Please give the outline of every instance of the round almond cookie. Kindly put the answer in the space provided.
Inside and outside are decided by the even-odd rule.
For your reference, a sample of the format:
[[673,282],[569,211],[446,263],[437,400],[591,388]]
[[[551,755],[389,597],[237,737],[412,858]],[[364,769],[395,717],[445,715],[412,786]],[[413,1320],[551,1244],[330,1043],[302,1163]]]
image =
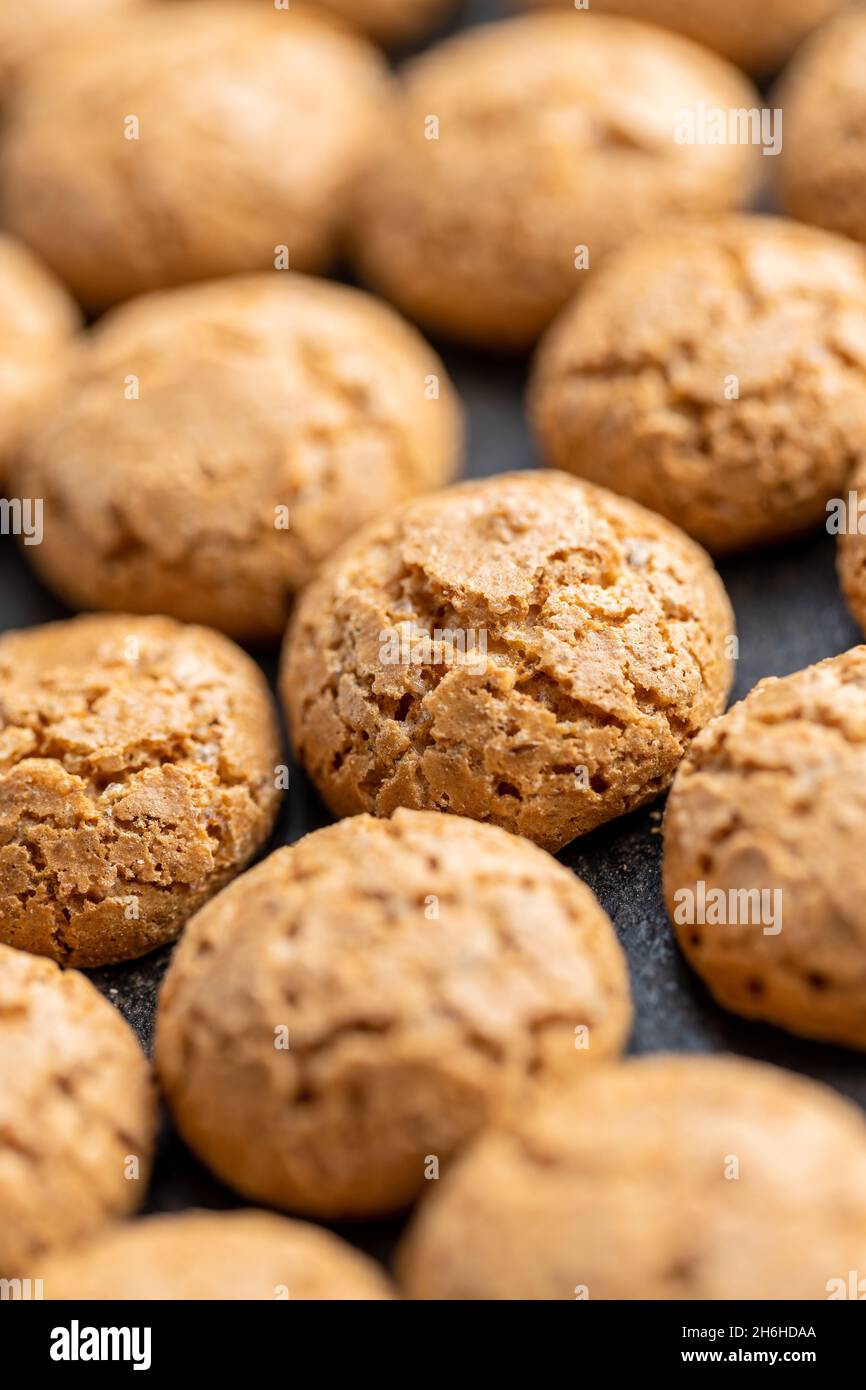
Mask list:
[[277,639],[284,631],[294,593],[338,543],[364,522],[406,498],[451,480],[462,448],[459,405],[440,361],[419,335],[387,307],[358,291],[309,277],[244,276],[147,296],[109,314],[78,352],[63,399],[24,446],[12,473],[23,495],[43,498],[44,539],[25,553],[43,577],[71,606],[161,613],[214,626],[241,638]]
[[449,336],[502,348],[526,348],[609,250],[660,219],[729,208],[747,199],[762,162],[753,145],[692,143],[679,139],[679,124],[688,136],[688,113],[703,111],[706,104],[727,110],[760,105],[750,82],[720,59],[675,35],[630,21],[572,11],[568,14],[542,13],[470,29],[438,45],[407,66],[394,121],[362,192],[356,243],[362,273],[414,318]]
[[[775,72],[809,33],[843,6],[849,0],[726,0],[723,5],[716,0],[590,0],[595,12],[609,12],[659,24],[679,32],[722,55],[746,70],[764,76]],[[525,0],[532,4],[551,4],[574,8],[575,0]]]
[[441,23],[455,7],[457,0],[318,0],[326,9],[379,42],[388,45],[403,44],[420,38]]
[[41,1279],[47,1251],[86,1235],[103,1223],[131,1213],[144,1200],[156,1127],[156,1105],[148,1064],[131,1029],[89,981],[75,970],[61,971],[55,963],[0,945],[0,1276]]
[[438,1300],[821,1300],[847,1286],[850,1270],[866,1268],[866,1125],[859,1110],[830,1089],[783,1070],[732,1057],[660,1055],[596,1069],[565,1091],[543,1088],[532,1103],[483,1135],[421,1206],[399,1253],[398,1269],[409,1297]]
[[772,102],[784,110],[784,144],[778,164],[780,198],[790,215],[866,242],[866,87],[866,7],[860,4],[850,7],[812,36],[792,61]]
[[724,705],[733,674],[729,652],[735,623],[723,585],[704,551],[668,522],[629,501],[559,472],[510,474],[445,490],[407,505],[349,542],[301,597],[285,643],[280,685],[297,755],[335,816],[367,811],[386,816],[397,806],[448,811],[501,825],[555,851],[577,836],[652,799],[666,787],[692,738]]
[[558,319],[539,348],[528,398],[536,437],[547,462],[625,494],[667,516],[715,552],[782,540],[821,522],[827,501],[843,486],[853,459],[866,451],[866,254],[847,240],[778,218],[733,216],[638,239],[611,257]]
[[494,828],[439,814],[400,811],[389,821],[363,816],[342,821],[279,850],[227,889],[192,921],[172,959],[159,1002],[155,1053],[163,1090],[179,1131],[194,1151],[222,1180],[254,1201],[329,1218],[363,1217],[396,1211],[411,1202],[498,1109],[547,1076],[558,1081],[623,1049],[632,1020],[627,967],[609,920],[586,885],[541,851]]
[[0,234],[0,468],[5,469],[8,459],[47,393],[54,388],[62,374],[71,337],[80,324],[79,312],[62,286],[28,249],[11,237]]
[[280,748],[275,716],[263,676],[248,657],[220,634],[159,618],[95,614],[0,636],[0,941],[73,965],[93,967],[139,956],[176,937],[187,917],[244,867],[269,834],[278,807],[275,770]]
[[46,1300],[117,1301],[245,1300],[385,1301],[396,1297],[382,1269],[359,1251],[324,1229],[263,1211],[245,1210],[222,1212],[190,1210],[117,1225],[75,1248],[59,1252],[44,1263],[43,1295]]
[[177,3],[148,6],[68,41],[34,64],[10,105],[0,141],[0,188],[6,225],[32,246],[85,303],[95,309],[140,292],[234,272],[289,266],[294,270],[321,270],[333,259],[346,222],[353,187],[379,137],[388,85],[383,59],[368,42],[293,3],[289,9],[229,1],[217,4]]
[[770,1022],[807,1037],[866,1049],[866,645],[786,677],[765,680],[695,741],[674,782],[664,821],[664,894],[679,944],[718,1002],[738,1013]]

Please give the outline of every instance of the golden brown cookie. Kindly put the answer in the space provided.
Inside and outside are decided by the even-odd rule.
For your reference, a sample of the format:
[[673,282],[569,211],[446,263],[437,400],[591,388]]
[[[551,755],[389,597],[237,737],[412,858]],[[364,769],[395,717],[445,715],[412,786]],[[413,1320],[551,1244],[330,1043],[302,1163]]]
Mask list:
[[627,21],[572,11],[568,14],[544,13],[476,27],[442,43],[408,65],[394,124],[363,192],[357,239],[359,262],[365,276],[413,317],[448,335],[496,347],[528,346],[563,304],[608,251],[658,219],[724,209],[746,200],[762,160],[753,146],[677,143],[679,113],[704,103],[728,109],[760,104],[749,82],[721,60],[674,35]]
[[70,339],[80,321],[77,309],[63,288],[29,250],[13,238],[0,234],[0,467],[4,470],[11,452],[49,390],[53,389],[63,369]]
[[246,864],[268,835],[277,810],[278,731],[266,684],[254,662],[220,634],[158,618],[95,614],[0,636],[0,940],[71,965],[90,967],[137,957],[175,937],[188,917]]
[[43,1291],[46,1300],[277,1300],[389,1300],[395,1296],[383,1270],[362,1253],[324,1229],[262,1211],[248,1210],[221,1212],[191,1210],[117,1225],[77,1248],[57,1253],[44,1264]]
[[377,41],[386,45],[401,44],[421,38],[438,24],[455,8],[456,0],[318,0],[319,4],[349,24],[359,29]]
[[[674,30],[719,53],[742,68],[760,75],[767,75],[777,70],[806,35],[845,4],[848,0],[723,0],[624,0],[591,0],[591,9],[598,12],[613,13],[659,24]],[[528,4],[544,4],[575,9],[575,0],[523,0]]]
[[561,1079],[622,1050],[632,1016],[626,963],[609,921],[587,886],[543,852],[492,827],[433,813],[398,811],[391,821],[363,817],[342,821],[279,850],[224,892],[192,921],[172,959],[160,1000],[155,1054],[164,1092],[184,1139],[220,1178],[255,1201],[327,1217],[355,1217],[393,1211],[405,1206],[499,1108],[543,1077]]
[[290,10],[230,1],[223,4],[174,3],[149,7],[69,41],[30,67],[27,83],[12,102],[0,141],[0,184],[6,224],[32,246],[86,304],[96,308],[144,291],[233,272],[264,269],[288,261],[293,270],[320,270],[332,260],[348,216],[351,190],[379,137],[387,87],[383,60],[364,40],[292,4]]
[[396,502],[451,480],[461,449],[460,407],[440,361],[415,330],[370,296],[323,280],[274,274],[223,280],[146,297],[109,314],[78,353],[65,396],[31,439],[13,473],[24,495],[44,498],[44,541],[26,552],[45,580],[73,606],[167,613],[248,638],[278,638],[284,630],[294,592],[353,529]]
[[65,42],[78,31],[101,24],[116,15],[125,15],[142,4],[144,0],[0,0],[0,95],[5,96],[12,82],[18,79],[32,61],[54,46]]
[[859,1110],[827,1088],[783,1070],[736,1058],[662,1055],[595,1069],[571,1088],[539,1095],[535,1103],[480,1138],[422,1206],[403,1244],[399,1264],[405,1291],[415,1299],[564,1300],[827,1299],[854,1269],[866,1269],[866,1126]]
[[530,391],[530,409],[539,446],[548,462],[620,492],[664,514],[716,553],[787,538],[821,522],[828,498],[839,493],[855,457],[866,451],[866,252],[846,240],[776,218],[733,216],[638,239],[611,257],[554,324],[539,350]]
[[842,12],[834,21],[821,28],[796,55],[772,101],[784,109],[784,144],[778,164],[780,198],[789,214],[866,243],[866,9],[860,3]]
[[557,472],[500,475],[416,500],[349,542],[301,597],[285,643],[280,685],[297,755],[335,816],[364,810],[387,816],[398,805],[447,811],[502,825],[554,851],[575,837],[652,799],[667,786],[692,737],[724,706],[732,675],[729,649],[734,620],[723,586],[705,553],[671,524],[630,501]]
[[43,1278],[46,1251],[84,1236],[108,1220],[131,1214],[143,1200],[147,1185],[156,1123],[156,1108],[148,1065],[129,1026],[83,975],[0,944],[0,1277]]
[[767,679],[711,726],[693,744],[674,781],[665,816],[664,893],[679,944],[720,1003],[740,1014],[772,1022],[805,1036],[866,1049],[866,645],[781,679]]
[[850,477],[847,485],[829,507],[828,530],[838,535],[837,565],[841,587],[852,615],[866,635],[866,458],[863,458]]

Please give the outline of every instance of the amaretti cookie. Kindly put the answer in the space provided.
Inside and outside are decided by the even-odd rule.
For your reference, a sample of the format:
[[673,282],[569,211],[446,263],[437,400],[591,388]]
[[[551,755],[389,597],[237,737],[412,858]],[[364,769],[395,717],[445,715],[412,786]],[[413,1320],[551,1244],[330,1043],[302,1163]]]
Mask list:
[[325,8],[379,42],[389,45],[401,44],[421,37],[444,19],[456,7],[456,0],[318,0]]
[[140,292],[229,273],[286,265],[300,271],[322,270],[333,257],[349,214],[351,191],[379,137],[387,88],[383,60],[365,40],[293,4],[287,9],[230,0],[217,4],[179,3],[148,6],[68,41],[33,65],[9,108],[0,141],[0,192],[6,225],[32,246],[87,305],[97,308]]
[[400,811],[390,821],[359,817],[327,827],[275,853],[228,888],[191,922],[173,958],[162,991],[157,1019],[156,1058],[163,1089],[181,1136],[219,1177],[249,1198],[282,1208],[329,1217],[358,1217],[397,1210],[415,1198],[498,1108],[546,1078],[559,1081],[620,1051],[628,1035],[631,1013],[626,963],[609,921],[588,888],[543,852],[492,827],[433,813]]
[[843,592],[852,615],[866,635],[866,456],[854,470],[841,494],[830,503],[828,509],[828,529],[838,537],[837,566]]
[[90,967],[136,957],[175,937],[188,917],[249,861],[269,833],[277,808],[278,732],[266,682],[253,661],[220,634],[163,619],[97,614],[0,636],[0,941],[70,964]]
[[723,586],[704,551],[665,520],[620,497],[558,472],[510,474],[445,490],[407,505],[349,542],[303,594],[288,632],[281,669],[281,688],[297,755],[335,816],[367,811],[386,816],[398,805],[448,811],[501,825],[555,851],[573,838],[650,800],[666,787],[692,738],[724,705],[732,677],[733,616]]
[[10,237],[0,234],[0,470],[4,470],[10,454],[31,422],[35,412],[61,377],[71,336],[80,323],[77,308],[62,286],[25,246]]
[[695,741],[673,784],[664,821],[664,892],[673,927],[686,956],[721,1004],[745,1016],[766,1020],[808,1037],[866,1049],[866,647],[862,646],[787,677],[765,680]]
[[539,349],[529,396],[535,433],[546,461],[627,495],[663,513],[715,552],[784,539],[824,520],[826,501],[843,486],[853,459],[866,451],[866,253],[845,239],[777,218],[735,216],[640,238],[611,257],[555,323]]
[[302,1300],[387,1300],[395,1296],[383,1270],[343,1240],[316,1226],[255,1210],[217,1212],[192,1210],[120,1224],[71,1250],[58,1252],[43,1265],[43,1295],[46,1300],[146,1300]]
[[147,1062],[130,1027],[85,977],[73,970],[62,971],[53,963],[0,945],[0,1277],[42,1278],[47,1251],[84,1236],[103,1223],[131,1213],[141,1204],[147,1187],[156,1121],[156,1106]]
[[866,1127],[860,1110],[825,1087],[782,1070],[734,1058],[662,1055],[595,1069],[571,1088],[542,1091],[533,1103],[481,1137],[419,1210],[397,1260],[406,1292],[415,1299],[504,1300],[825,1300],[866,1263]]
[[462,443],[459,405],[441,363],[416,332],[391,310],[359,291],[308,277],[271,275],[230,279],[144,297],[107,315],[77,355],[64,396],[26,445],[13,472],[23,494],[44,498],[44,542],[26,553],[43,578],[73,606],[164,613],[217,627],[243,638],[277,638],[284,630],[294,592],[352,530],[395,503],[452,479]]
[[362,194],[357,246],[362,273],[411,316],[447,335],[497,347],[527,347],[610,249],[659,219],[728,208],[745,200],[759,171],[757,150],[751,145],[691,143],[678,140],[678,123],[707,104],[727,110],[760,104],[748,80],[720,59],[671,33],[628,21],[574,12],[542,13],[473,28],[438,45],[407,66],[394,120]]
[[784,111],[784,143],[779,163],[780,195],[787,210],[794,216],[866,242],[866,14],[863,5],[853,5],[813,35],[795,57],[773,99]]
[[[727,0],[721,5],[718,0],[591,0],[591,10],[629,16],[668,27],[719,53],[746,70],[765,76],[777,70],[809,32],[841,8],[848,0]],[[575,9],[575,0],[524,0],[529,4],[557,4]]]

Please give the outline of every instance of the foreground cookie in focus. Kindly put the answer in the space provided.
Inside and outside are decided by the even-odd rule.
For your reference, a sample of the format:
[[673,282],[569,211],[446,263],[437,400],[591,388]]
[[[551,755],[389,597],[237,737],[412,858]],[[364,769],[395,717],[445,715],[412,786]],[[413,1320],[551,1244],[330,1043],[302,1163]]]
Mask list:
[[0,234],[0,469],[4,474],[10,456],[49,391],[56,387],[65,365],[71,339],[80,322],[78,310],[61,285],[27,248],[12,238]]
[[190,1211],[153,1217],[116,1226],[79,1247],[58,1253],[44,1264],[44,1297],[49,1300],[229,1300],[387,1300],[395,1296],[383,1270],[359,1251],[325,1230],[261,1211],[247,1210],[220,1212]]
[[573,12],[546,13],[475,27],[429,50],[406,67],[396,114],[364,188],[356,242],[362,273],[408,314],[438,332],[495,348],[526,348],[610,250],[659,219],[730,208],[746,201],[764,162],[753,145],[679,142],[676,123],[702,103],[728,110],[761,104],[749,81],[719,58],[668,32],[622,20]]
[[230,887],[191,922],[169,966],[157,1016],[156,1057],[163,1090],[182,1137],[221,1179],[253,1200],[330,1219],[396,1212],[419,1195],[438,1170],[503,1106],[546,1077],[559,1081],[622,1050],[632,1018],[626,964],[610,923],[587,886],[541,851],[496,829],[453,817],[402,811],[389,821],[360,817],[322,829],[277,852]]
[[333,259],[348,219],[353,187],[379,137],[387,89],[385,67],[376,50],[359,37],[292,4],[289,10],[231,0],[227,3],[177,3],[148,6],[75,37],[30,66],[27,80],[10,104],[0,141],[0,183],[6,225],[36,250],[86,305],[96,309],[141,292],[235,272],[270,268],[287,256],[292,270],[319,271]]
[[674,782],[665,814],[664,893],[674,929],[685,954],[721,1004],[745,1016],[763,1019],[808,1037],[866,1048],[866,647],[861,646],[780,680],[767,679],[696,739]]
[[144,1201],[156,1124],[156,1106],[147,1063],[129,1026],[83,975],[73,970],[61,972],[55,964],[0,945],[0,1277],[43,1278],[46,1251],[86,1235],[106,1221],[130,1214]]
[[694,735],[723,708],[733,674],[728,652],[734,621],[724,589],[705,552],[665,520],[629,501],[557,472],[510,474],[442,491],[406,506],[351,541],[302,595],[285,644],[280,683],[297,755],[335,816],[364,811],[386,816],[397,806],[445,810],[501,825],[552,849],[648,801],[664,789]]
[[440,360],[414,330],[383,304],[354,290],[311,278],[276,275],[234,278],[146,297],[109,314],[78,353],[64,397],[27,444],[13,471],[23,495],[44,498],[44,541],[25,552],[42,577],[73,606],[168,613],[246,638],[280,638],[295,592],[336,545],[361,524],[407,497],[451,481],[461,449],[460,408]]
[[861,1112],[829,1089],[779,1069],[733,1058],[661,1055],[586,1072],[577,1086],[543,1095],[523,1112],[480,1138],[423,1204],[404,1242],[398,1265],[405,1290],[412,1298],[474,1300],[825,1299],[848,1280],[850,1270],[866,1268],[866,1129]]
[[276,722],[264,678],[250,659],[221,635],[161,618],[97,615],[5,634],[0,639],[0,940],[68,964],[90,967],[137,957],[174,938],[190,915],[249,861],[269,833],[277,810],[275,767],[280,755]]
[[824,520],[826,500],[842,489],[853,459],[866,451],[866,252],[842,238],[775,218],[734,216],[636,240],[611,257],[558,319],[538,351],[529,404],[538,441],[549,463],[625,494],[661,512],[716,553],[791,537]]
[[[727,0],[722,4],[715,0],[591,0],[591,10],[628,16],[668,27],[717,52],[739,66],[760,76],[773,74],[808,34],[845,4],[848,0]],[[543,4],[574,8],[576,0],[525,0],[529,4]]]

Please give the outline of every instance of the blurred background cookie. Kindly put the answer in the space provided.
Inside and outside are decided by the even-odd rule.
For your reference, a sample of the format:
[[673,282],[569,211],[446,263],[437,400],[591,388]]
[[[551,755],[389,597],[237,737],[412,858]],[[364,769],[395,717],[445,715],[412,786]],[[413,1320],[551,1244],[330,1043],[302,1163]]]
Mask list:
[[866,1261],[866,1126],[860,1111],[833,1091],[789,1072],[736,1058],[661,1055],[587,1071],[573,1088],[543,1091],[519,1113],[480,1138],[420,1208],[397,1263],[406,1292],[411,1298],[455,1300],[685,1300],[822,1299]]
[[854,459],[866,452],[866,254],[847,240],[776,218],[732,216],[640,238],[612,256],[558,319],[539,349],[529,396],[535,435],[547,462],[625,494],[667,516],[715,552],[785,539],[822,522],[827,500],[842,489]]
[[838,18],[818,31],[797,54],[772,100],[784,109],[784,143],[778,165],[780,198],[791,215],[866,242],[866,30],[866,6],[859,4],[843,11]]
[[767,679],[696,739],[673,784],[665,815],[664,894],[676,935],[688,959],[722,1005],[744,1015],[775,1023],[804,1036],[866,1049],[866,647],[861,646],[780,680]]
[[161,1082],[177,1126],[188,1144],[224,1181],[255,1201],[326,1217],[355,1217],[400,1210],[499,1109],[545,1077],[561,1080],[622,1050],[632,1013],[626,964],[609,920],[586,885],[541,851],[496,829],[452,817],[401,811],[390,821],[362,817],[341,821],[273,854],[219,897],[191,923],[169,967],[158,1010],[156,1052]]
[[510,474],[453,488],[409,504],[349,542],[302,595],[285,642],[280,685],[297,756],[335,816],[365,811],[387,816],[397,805],[448,811],[497,824],[555,850],[585,832],[654,798],[665,788],[696,731],[723,708],[733,672],[729,654],[734,621],[724,588],[704,551],[664,519],[620,497],[558,472]]
[[0,940],[72,965],[92,966],[134,958],[175,937],[189,915],[248,862],[270,832],[277,808],[278,733],[265,679],[251,660],[220,634],[159,618],[95,615],[2,635],[0,647]]
[[69,42],[29,67],[28,79],[9,106],[0,142],[0,194],[6,225],[31,245],[88,307],[100,307],[142,291],[238,271],[264,269],[287,257],[293,270],[320,270],[331,262],[350,213],[351,189],[378,140],[387,80],[381,57],[364,40],[306,12],[302,5],[278,12],[272,5],[173,3],[145,8]]
[[4,473],[10,454],[50,391],[56,387],[64,368],[71,337],[81,322],[77,308],[63,287],[26,247],[14,239],[0,233],[0,472]]
[[421,38],[445,19],[457,6],[459,0],[317,0],[318,4],[375,40],[386,45],[400,44]]
[[53,47],[62,44],[89,26],[96,26],[115,16],[125,16],[143,4],[145,0],[24,0],[0,0],[0,102],[5,100],[13,84],[26,70],[28,64]]
[[254,1209],[222,1212],[192,1210],[118,1225],[74,1249],[58,1253],[41,1265],[45,1300],[272,1300],[387,1300],[395,1296],[383,1270],[351,1246],[323,1229]]
[[22,495],[44,498],[44,541],[25,552],[42,577],[73,606],[164,613],[213,626],[243,638],[277,638],[284,630],[294,593],[338,543],[365,521],[406,498],[452,479],[461,449],[460,409],[441,362],[414,329],[373,298],[331,282],[274,274],[238,278],[146,297],[108,315],[80,349],[65,394],[27,445],[12,471]]
[[714,55],[668,32],[622,20],[573,12],[548,12],[475,28],[436,46],[407,66],[393,125],[364,186],[357,244],[361,273],[405,311],[438,332],[494,347],[526,348],[611,248],[661,218],[733,207],[748,198],[762,162],[754,146],[677,143],[677,119],[700,102],[726,109],[755,106],[760,101],[746,78]]
[[[848,0],[724,0],[724,4],[716,0],[591,0],[591,10],[598,12],[609,12],[666,26],[710,48],[747,70],[763,76],[774,73],[809,32],[845,5]],[[574,8],[574,0],[524,0],[529,5],[555,5]]]
[[42,1278],[46,1252],[91,1232],[105,1221],[132,1213],[145,1198],[156,1124],[156,1109],[148,1065],[129,1026],[86,978],[74,970],[60,971],[54,963],[0,945],[0,1277]]

